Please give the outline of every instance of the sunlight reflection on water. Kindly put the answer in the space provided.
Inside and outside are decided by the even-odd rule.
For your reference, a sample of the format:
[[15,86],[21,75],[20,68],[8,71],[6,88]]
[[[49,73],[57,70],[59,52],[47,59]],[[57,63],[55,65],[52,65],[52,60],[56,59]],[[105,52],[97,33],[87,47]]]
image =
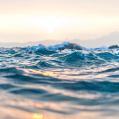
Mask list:
[[33,119],[43,119],[43,114],[34,114],[32,115]]

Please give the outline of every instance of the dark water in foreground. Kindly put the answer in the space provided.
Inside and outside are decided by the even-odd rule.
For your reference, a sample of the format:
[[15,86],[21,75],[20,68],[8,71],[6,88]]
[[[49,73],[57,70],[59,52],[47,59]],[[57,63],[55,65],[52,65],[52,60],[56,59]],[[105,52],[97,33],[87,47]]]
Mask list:
[[48,51],[44,50],[30,51],[18,49],[12,50],[6,49],[8,50],[1,50],[0,53],[0,119],[118,119],[119,117],[119,55],[118,50],[96,51],[77,51],[73,50],[55,51]]

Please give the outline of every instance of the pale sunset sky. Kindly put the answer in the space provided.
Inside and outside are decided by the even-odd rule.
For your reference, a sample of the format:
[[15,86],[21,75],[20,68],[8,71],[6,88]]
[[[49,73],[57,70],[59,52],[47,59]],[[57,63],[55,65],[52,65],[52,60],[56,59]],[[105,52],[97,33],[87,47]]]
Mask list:
[[63,40],[67,39],[69,40],[76,39],[80,39],[84,40],[89,39],[94,39],[101,36],[108,34],[114,31],[115,31],[119,32],[119,0],[0,0],[0,42],[19,42],[38,41],[47,39],[56,40]]

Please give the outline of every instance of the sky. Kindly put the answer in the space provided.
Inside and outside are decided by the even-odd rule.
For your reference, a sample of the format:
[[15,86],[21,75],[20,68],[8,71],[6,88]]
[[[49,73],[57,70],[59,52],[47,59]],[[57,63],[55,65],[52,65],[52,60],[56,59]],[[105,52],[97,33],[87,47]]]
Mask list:
[[49,39],[56,40],[64,40],[69,39],[67,40],[78,39],[86,40],[89,39],[94,39],[110,33],[114,31],[115,31],[119,32],[119,0],[0,0],[0,42],[20,42],[37,41]]

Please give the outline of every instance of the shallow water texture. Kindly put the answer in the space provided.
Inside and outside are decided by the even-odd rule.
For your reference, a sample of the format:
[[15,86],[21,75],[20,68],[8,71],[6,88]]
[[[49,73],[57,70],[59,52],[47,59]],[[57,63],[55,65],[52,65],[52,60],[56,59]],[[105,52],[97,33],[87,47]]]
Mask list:
[[0,52],[0,119],[118,119],[119,113],[119,57],[118,50],[87,51],[69,50],[58,51],[38,50],[28,50],[17,48],[15,49],[1,49]]

